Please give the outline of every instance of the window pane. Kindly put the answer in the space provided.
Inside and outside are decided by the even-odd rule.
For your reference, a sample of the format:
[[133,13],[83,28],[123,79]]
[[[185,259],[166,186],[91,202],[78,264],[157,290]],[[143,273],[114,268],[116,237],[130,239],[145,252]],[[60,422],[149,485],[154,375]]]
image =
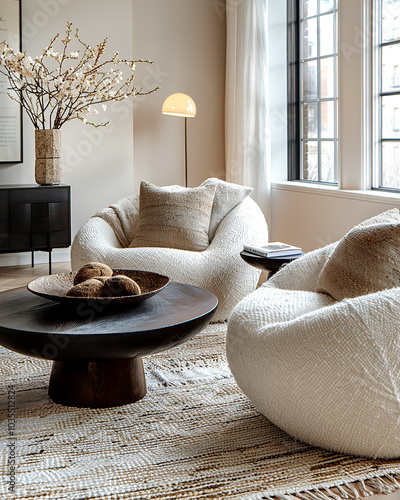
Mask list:
[[302,17],[308,17],[313,16],[317,14],[317,0],[303,0],[302,5]]
[[303,35],[303,51],[302,58],[311,58],[317,56],[317,18],[313,18],[309,20],[302,23],[303,32],[302,37]]
[[335,172],[334,167],[335,161],[335,157],[334,153],[335,145],[334,141],[321,141],[321,181],[326,182],[335,182]]
[[302,175],[302,179],[309,180],[318,181],[318,141],[302,141],[303,149]]
[[303,76],[302,86],[303,90],[303,100],[306,101],[314,99],[317,99],[317,61],[310,61],[302,64]]
[[334,47],[333,24],[333,14],[329,14],[320,17],[320,56],[329,55],[335,53]]
[[395,40],[400,38],[400,0],[382,0],[382,42],[390,41]]
[[400,44],[386,46],[381,48],[382,66],[382,91],[385,92],[396,90],[400,90]]
[[303,104],[302,127],[302,136],[305,138],[318,138],[318,119],[317,104],[316,103],[312,104]]
[[400,143],[396,141],[397,142],[382,142],[382,150],[381,173],[381,187],[400,189]]
[[333,0],[320,0],[320,13],[323,13],[329,11],[333,9],[334,4]]
[[[299,112],[301,116],[299,133],[301,144],[301,152],[300,171],[297,178],[320,182],[338,182],[335,178],[337,168],[335,164],[336,159],[337,137],[336,125],[337,117],[337,40],[336,30],[337,0],[300,0],[300,8],[303,15],[310,16],[305,20],[300,21],[300,90],[301,100]],[[322,174],[322,153],[324,153],[325,168]],[[323,146],[324,141],[327,145]]]
[[400,95],[393,96],[386,96],[382,97],[382,139],[391,138],[400,138]]
[[335,139],[335,114],[334,116],[335,108],[335,101],[322,101],[321,104],[321,138],[328,138]]
[[320,73],[321,85],[320,83],[321,98],[330,98],[335,97],[335,66],[334,68],[335,61],[335,57],[330,57],[321,59],[320,64]]

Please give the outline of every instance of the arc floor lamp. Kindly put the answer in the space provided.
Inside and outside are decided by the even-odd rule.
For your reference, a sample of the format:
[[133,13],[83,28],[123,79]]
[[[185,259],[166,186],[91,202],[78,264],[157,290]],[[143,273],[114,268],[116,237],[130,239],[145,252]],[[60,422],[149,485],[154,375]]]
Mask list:
[[182,117],[186,118],[185,119],[185,140],[184,147],[185,169],[185,186],[188,187],[187,151],[187,118],[196,117],[196,106],[194,101],[191,97],[186,94],[180,93],[174,93],[168,97],[164,102],[162,108],[162,113],[166,115]]

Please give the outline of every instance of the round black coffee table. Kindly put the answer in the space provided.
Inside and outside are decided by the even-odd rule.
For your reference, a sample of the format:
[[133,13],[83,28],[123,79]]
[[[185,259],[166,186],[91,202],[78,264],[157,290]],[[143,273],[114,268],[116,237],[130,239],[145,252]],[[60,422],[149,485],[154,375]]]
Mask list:
[[133,403],[146,395],[146,384],[141,357],[171,348],[187,340],[203,329],[211,319],[219,302],[212,293],[194,286],[171,282],[154,297],[130,306],[87,306],[83,303],[73,308],[38,297],[24,288],[0,293],[0,345],[22,354],[53,360],[49,386],[49,395],[54,402],[70,406],[98,408],[116,406]]

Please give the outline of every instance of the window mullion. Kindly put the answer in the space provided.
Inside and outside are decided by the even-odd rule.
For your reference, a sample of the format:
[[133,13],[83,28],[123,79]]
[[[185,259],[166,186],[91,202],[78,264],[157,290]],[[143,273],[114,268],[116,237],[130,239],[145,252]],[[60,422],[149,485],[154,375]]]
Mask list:
[[363,15],[364,9],[364,0],[338,0],[338,37],[339,41],[338,54],[338,176],[338,184],[341,189],[356,190],[361,189],[363,170],[363,156],[362,152],[364,144],[363,135],[363,126],[362,122],[365,116],[364,109],[364,87],[363,74],[364,64],[363,60],[366,36],[365,36]]
[[334,25],[334,53],[335,51],[334,60],[334,95],[335,99],[334,104],[334,178],[338,180],[338,74],[337,55],[338,51],[337,26],[337,20],[338,16],[337,11],[337,4],[338,0],[334,0],[334,10],[335,14],[333,19]]
[[321,100],[320,102],[321,94],[321,74],[320,53],[321,55],[320,46],[321,41],[320,32],[320,3],[321,2],[317,1],[317,63],[317,105],[318,127],[317,135],[318,145],[318,172],[317,176],[319,183],[322,179],[322,175],[321,170],[322,170],[321,161],[321,106]]
[[400,147],[399,124],[399,98],[400,94],[399,85],[399,39],[398,18],[400,14],[400,1],[390,3],[379,0],[375,12],[379,27],[375,41],[376,47],[374,71],[375,75],[376,98],[375,115],[375,139],[376,149],[373,182],[372,188],[400,190],[400,180],[399,155]]

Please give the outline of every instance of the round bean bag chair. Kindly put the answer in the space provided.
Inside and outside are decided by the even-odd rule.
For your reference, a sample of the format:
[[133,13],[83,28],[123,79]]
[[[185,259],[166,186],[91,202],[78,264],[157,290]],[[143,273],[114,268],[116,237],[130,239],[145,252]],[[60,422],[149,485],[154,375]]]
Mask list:
[[[210,291],[218,297],[219,305],[212,321],[223,321],[227,320],[236,304],[249,293],[255,290],[261,272],[245,262],[240,255],[244,243],[251,241],[261,241],[268,242],[268,228],[263,214],[257,203],[248,196],[252,189],[216,179],[209,179],[202,184],[216,186],[214,201],[212,206],[208,248],[203,251],[192,251],[176,248],[146,247],[132,247],[132,243],[138,230],[139,212],[139,194],[124,198],[107,208],[101,210],[88,220],[80,229],[74,239],[71,250],[71,261],[73,272],[89,262],[99,262],[104,263],[115,269],[135,269],[155,272],[168,276],[170,280],[200,287]],[[186,189],[179,186],[168,186],[168,192],[180,192]]]
[[[375,458],[392,458],[400,456],[400,287],[398,286],[358,296],[337,300],[327,293],[317,292],[321,272],[339,246],[338,242],[305,255],[282,269],[261,287],[242,300],[234,310],[228,323],[227,344],[227,356],[232,373],[243,392],[269,420],[292,436],[306,443],[339,452]],[[368,260],[359,262],[367,272],[372,253]]]

